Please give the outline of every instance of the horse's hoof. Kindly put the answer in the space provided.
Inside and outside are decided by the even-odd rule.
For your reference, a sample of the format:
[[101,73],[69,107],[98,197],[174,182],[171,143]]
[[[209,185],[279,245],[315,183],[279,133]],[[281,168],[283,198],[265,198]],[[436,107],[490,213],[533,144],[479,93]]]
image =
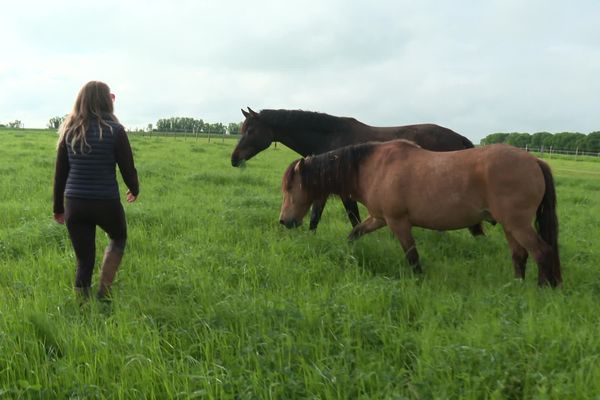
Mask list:
[[360,236],[357,232],[353,231],[347,236],[347,240],[350,242],[352,242],[358,239]]
[[553,288],[553,289],[562,287],[562,281],[558,281],[554,279],[553,279],[541,278],[543,279],[538,279],[538,286],[541,287],[549,287]]

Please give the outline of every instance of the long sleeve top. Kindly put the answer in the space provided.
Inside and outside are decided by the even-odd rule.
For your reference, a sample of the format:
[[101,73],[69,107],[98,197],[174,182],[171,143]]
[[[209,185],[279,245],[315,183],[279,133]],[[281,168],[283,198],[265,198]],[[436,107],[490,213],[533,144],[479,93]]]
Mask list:
[[53,209],[54,213],[64,213],[64,198],[101,199],[119,199],[119,193],[118,184],[116,178],[116,164],[118,166],[124,181],[131,193],[137,196],[139,192],[139,185],[137,173],[130,144],[123,126],[117,123],[109,121],[112,131],[104,125],[101,139],[98,123],[91,122],[86,133],[87,146],[82,151],[78,142],[74,151],[68,141],[63,139],[59,144],[57,154],[54,181],[54,197]]

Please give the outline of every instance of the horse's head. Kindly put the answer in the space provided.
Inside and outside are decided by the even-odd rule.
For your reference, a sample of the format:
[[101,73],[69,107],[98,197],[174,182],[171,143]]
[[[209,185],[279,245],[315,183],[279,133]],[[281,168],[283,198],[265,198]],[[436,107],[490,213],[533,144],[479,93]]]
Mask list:
[[301,176],[301,171],[305,163],[304,159],[294,161],[287,169],[282,181],[283,200],[279,219],[281,224],[285,225],[288,228],[293,228],[301,225],[303,219],[308,212],[311,205],[312,201],[307,191],[303,188]]
[[260,119],[259,114],[252,110],[248,106],[248,111],[241,110],[246,119],[243,123],[241,129],[241,137],[231,156],[231,164],[235,167],[239,166],[242,161],[248,160],[261,151],[269,147],[274,139],[273,129]]

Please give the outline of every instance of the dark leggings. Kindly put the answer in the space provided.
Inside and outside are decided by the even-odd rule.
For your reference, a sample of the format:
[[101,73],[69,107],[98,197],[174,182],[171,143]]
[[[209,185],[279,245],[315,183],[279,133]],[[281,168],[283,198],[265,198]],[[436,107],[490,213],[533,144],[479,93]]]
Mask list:
[[77,269],[75,283],[75,287],[90,287],[91,283],[95,261],[96,245],[95,247],[96,226],[100,226],[108,235],[111,240],[108,249],[123,252],[126,246],[127,230],[125,215],[120,199],[99,200],[67,198],[65,204],[65,221],[77,260]]

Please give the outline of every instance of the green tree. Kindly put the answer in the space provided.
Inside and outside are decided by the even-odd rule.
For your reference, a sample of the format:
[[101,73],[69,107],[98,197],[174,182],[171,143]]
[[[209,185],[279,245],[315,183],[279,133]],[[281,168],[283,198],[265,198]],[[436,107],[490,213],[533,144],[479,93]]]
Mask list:
[[62,117],[58,116],[57,116],[50,118],[49,123],[48,121],[47,127],[50,129],[58,129],[60,126],[64,121],[66,117],[66,115]]
[[12,122],[7,123],[9,124],[7,125],[11,128],[21,129],[24,128],[24,124],[20,120],[16,120]]
[[221,123],[212,123],[214,124],[209,124],[209,133],[214,134],[224,134],[225,132],[225,126]]
[[525,147],[530,145],[531,137],[531,135],[527,133],[518,133],[517,132],[509,134],[505,141],[505,143],[509,144],[516,147],[525,148]]
[[575,133],[576,137],[575,144],[575,149],[581,151],[587,151],[587,143],[586,138],[587,140],[587,135],[580,133]]
[[239,123],[229,123],[228,126],[228,133],[232,135],[236,135],[241,133],[241,127],[242,123],[241,122]]
[[193,118],[187,117],[172,117],[170,118],[159,119],[156,124],[156,130],[163,132],[199,132],[203,131],[205,127],[205,123],[201,119],[197,120]]
[[594,131],[596,132],[592,132],[586,136],[585,141],[585,151],[596,152],[600,152],[600,131]]
[[582,133],[566,132],[555,133],[553,140],[553,146],[555,149],[566,150],[576,150],[580,139],[586,135],[580,134]]
[[201,132],[204,130],[205,124],[203,120],[201,119],[194,121],[194,125],[193,128],[194,132]]
[[530,136],[532,137],[531,138],[530,143],[530,147],[535,148],[550,147],[552,140],[553,136],[551,133],[547,132],[537,132]]
[[487,136],[479,142],[483,145],[487,145],[497,143],[505,143],[505,142],[509,135],[508,133],[494,133]]

